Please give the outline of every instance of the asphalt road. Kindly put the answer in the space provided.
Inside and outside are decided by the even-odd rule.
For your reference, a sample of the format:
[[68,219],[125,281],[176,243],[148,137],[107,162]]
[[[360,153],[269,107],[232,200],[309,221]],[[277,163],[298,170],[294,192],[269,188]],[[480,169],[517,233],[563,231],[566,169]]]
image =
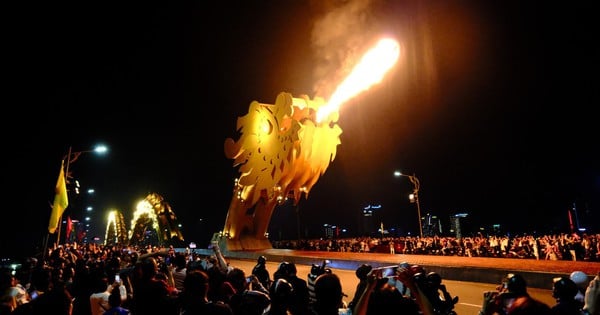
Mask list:
[[[477,315],[481,307],[483,299],[483,292],[496,289],[497,283],[483,283],[443,280],[442,282],[453,297],[458,296],[459,300],[454,310],[460,315]],[[332,271],[338,275],[341,279],[344,293],[349,296],[344,300],[349,303],[355,293],[355,289],[358,282],[354,270],[348,270],[332,268]],[[550,284],[548,290],[542,289],[530,288],[528,291],[533,297],[551,306],[556,302],[551,294]],[[256,262],[255,260],[227,259],[231,266],[240,268],[248,274],[250,273]],[[310,271],[310,265],[305,265],[297,264],[298,276],[305,280]],[[280,262],[267,261],[267,268],[271,275],[276,271]],[[319,261],[314,262],[319,264]]]

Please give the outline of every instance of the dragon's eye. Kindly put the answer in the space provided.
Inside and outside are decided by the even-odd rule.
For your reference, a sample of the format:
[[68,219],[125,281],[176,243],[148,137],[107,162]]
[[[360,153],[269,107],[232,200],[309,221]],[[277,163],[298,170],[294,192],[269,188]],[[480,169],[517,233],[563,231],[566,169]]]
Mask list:
[[263,118],[265,119],[262,119],[259,127],[260,129],[260,133],[268,135],[271,134],[272,130],[273,130],[273,126],[269,119]]

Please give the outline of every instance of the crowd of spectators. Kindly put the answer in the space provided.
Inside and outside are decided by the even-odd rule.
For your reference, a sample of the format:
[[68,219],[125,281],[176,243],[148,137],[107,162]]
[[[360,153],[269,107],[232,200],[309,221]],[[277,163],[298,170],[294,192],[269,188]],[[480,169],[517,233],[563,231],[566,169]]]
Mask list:
[[394,254],[415,254],[478,257],[522,258],[527,259],[550,260],[600,261],[600,234],[592,234],[562,233],[558,234],[537,236],[530,235],[502,236],[493,235],[485,236],[481,234],[474,236],[468,236],[459,238],[447,236],[428,236],[423,238],[416,236],[390,237],[363,237],[328,239],[284,240],[273,241],[273,248],[316,251],[357,252],[388,252]]
[[[16,274],[8,269],[0,272],[0,314],[113,315],[144,315],[148,314],[175,315],[209,314],[238,315],[336,315],[344,314],[365,315],[389,313],[437,315],[453,315],[458,298],[447,291],[440,276],[417,265],[400,264],[391,271],[363,264],[356,271],[358,284],[354,297],[348,297],[343,293],[341,281],[336,272],[326,267],[326,260],[321,264],[314,264],[307,278],[298,275],[295,263],[281,261],[273,274],[265,267],[266,257],[260,256],[250,274],[228,263],[216,243],[212,255],[201,255],[189,251],[177,252],[172,248],[144,247],[64,244],[50,249],[40,257],[32,257]],[[600,272],[593,280],[580,284],[585,289],[578,300],[577,295],[579,290],[571,277],[555,278],[553,295],[557,300],[557,305],[546,305],[528,296],[525,279],[519,275],[509,274],[497,290],[483,294],[481,314],[558,314],[597,315],[600,310]],[[352,301],[346,305],[345,297]]]

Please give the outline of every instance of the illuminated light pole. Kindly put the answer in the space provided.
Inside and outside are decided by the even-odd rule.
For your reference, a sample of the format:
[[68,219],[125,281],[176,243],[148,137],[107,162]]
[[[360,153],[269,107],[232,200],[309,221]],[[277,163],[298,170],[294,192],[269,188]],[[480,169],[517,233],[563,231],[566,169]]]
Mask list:
[[108,149],[105,145],[99,145],[94,148],[95,149],[89,150],[72,152],[72,147],[69,147],[68,154],[63,157],[63,160],[66,160],[65,174],[67,182],[68,185],[68,182],[69,175],[68,173],[70,164],[75,162],[79,157],[81,154],[86,153],[93,152],[101,155],[107,153]]
[[412,203],[416,203],[419,225],[419,234],[422,239],[423,237],[423,232],[421,218],[421,213],[418,193],[420,188],[420,183],[418,179],[414,174],[412,175],[407,175],[403,174],[399,171],[395,171],[394,174],[395,177],[402,177],[400,176],[408,177],[411,182],[413,185],[413,193],[409,195],[410,202]]
[[[79,151],[73,152],[70,145],[67,155],[63,156],[63,161],[65,161],[65,182],[68,187],[69,181],[70,176],[69,171],[70,164],[74,163],[80,156],[81,154],[85,153],[89,153],[91,152],[102,155],[108,153],[108,148],[104,145],[97,145],[91,150]],[[56,242],[58,246],[60,240],[61,230],[61,224],[59,224]],[[59,220],[59,222],[62,222],[62,216]]]

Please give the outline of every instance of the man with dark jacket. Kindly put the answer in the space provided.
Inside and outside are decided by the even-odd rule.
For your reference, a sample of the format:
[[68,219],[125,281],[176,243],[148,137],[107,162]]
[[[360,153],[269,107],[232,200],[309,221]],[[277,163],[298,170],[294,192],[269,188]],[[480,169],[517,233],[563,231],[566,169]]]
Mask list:
[[266,268],[266,260],[267,260],[265,256],[261,255],[262,256],[259,256],[257,260],[257,264],[253,267],[252,274],[256,276],[263,286],[264,287],[268,290],[270,288],[271,282],[270,274],[268,270]]

